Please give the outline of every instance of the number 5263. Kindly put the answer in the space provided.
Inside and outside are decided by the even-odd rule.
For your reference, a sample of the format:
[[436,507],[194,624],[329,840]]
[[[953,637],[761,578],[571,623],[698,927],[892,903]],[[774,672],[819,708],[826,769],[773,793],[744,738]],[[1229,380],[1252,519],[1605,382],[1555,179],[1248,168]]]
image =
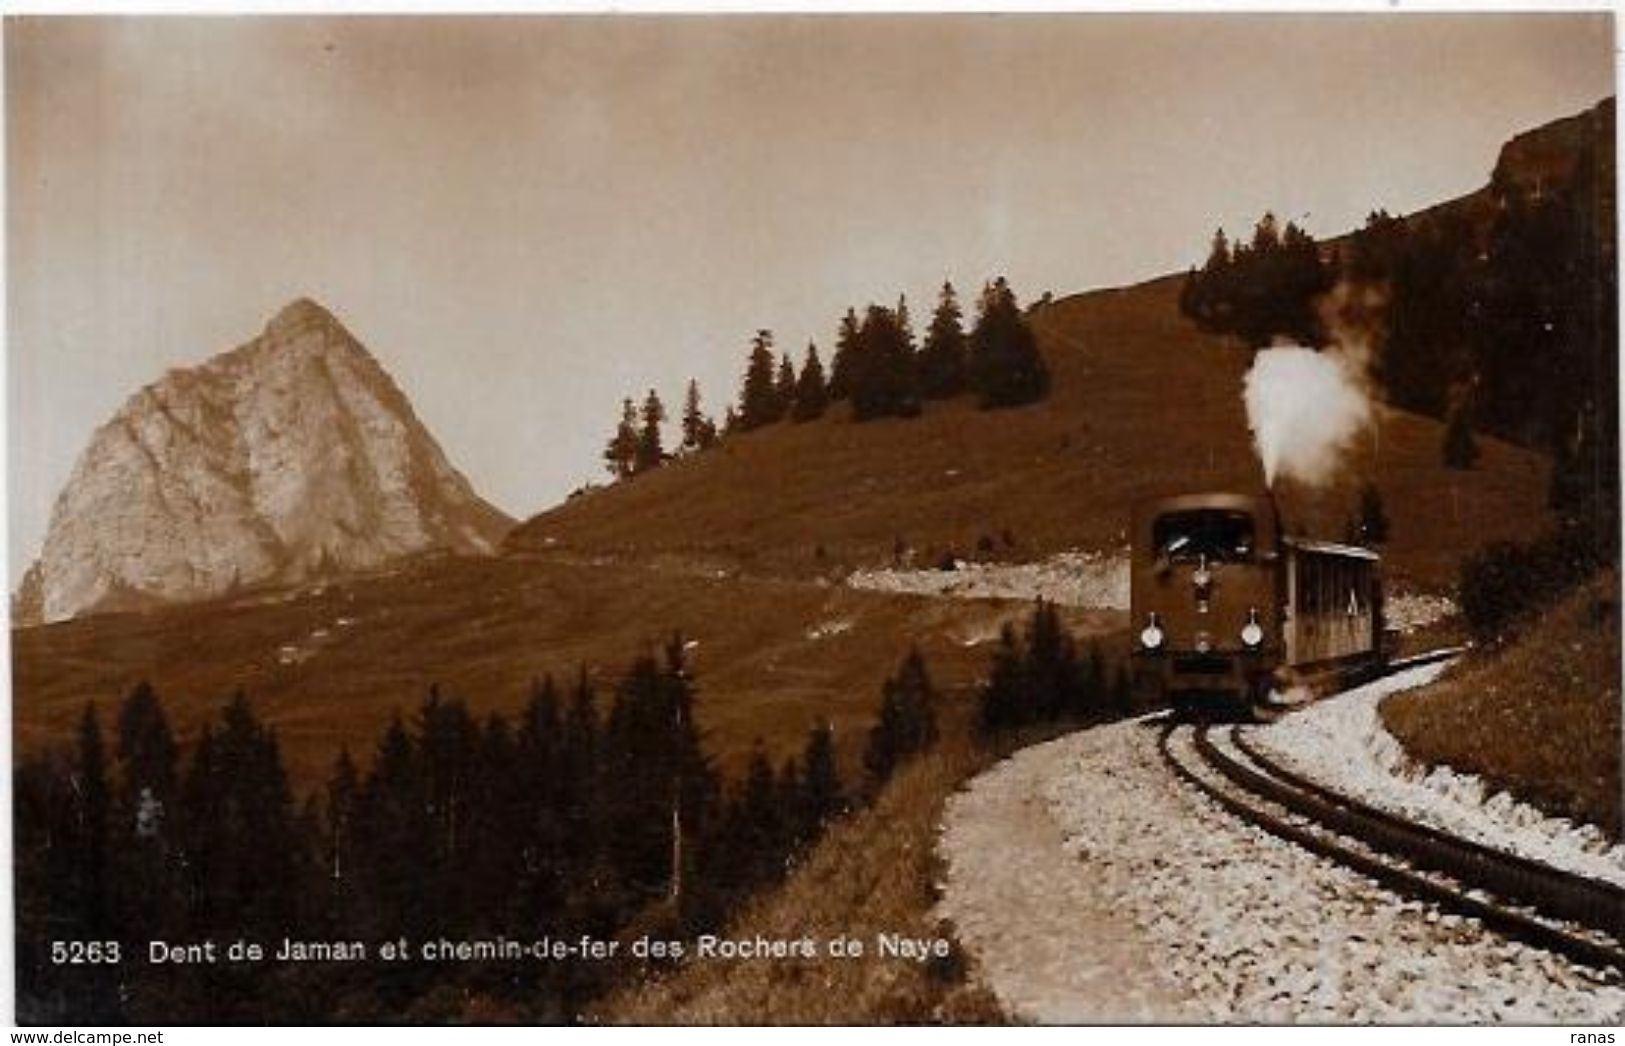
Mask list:
[[117,964],[121,959],[120,942],[116,941],[53,941],[51,947],[51,960],[53,964]]

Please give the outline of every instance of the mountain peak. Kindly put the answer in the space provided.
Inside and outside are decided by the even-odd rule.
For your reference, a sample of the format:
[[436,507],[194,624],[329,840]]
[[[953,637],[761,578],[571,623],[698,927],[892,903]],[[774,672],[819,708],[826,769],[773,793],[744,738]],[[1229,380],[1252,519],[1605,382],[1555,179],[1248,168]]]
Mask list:
[[339,327],[339,323],[330,311],[310,297],[301,296],[288,303],[271,318],[266,326],[266,334],[272,336],[286,336],[310,327]]
[[369,570],[429,549],[481,554],[493,551],[512,521],[480,498],[450,462],[386,371],[325,307],[303,296],[278,311],[258,338],[192,368],[174,370],[135,394],[93,437],[56,502],[41,558],[30,570],[15,604],[25,620],[56,620],[82,614],[217,596],[243,585],[302,583],[337,573]]

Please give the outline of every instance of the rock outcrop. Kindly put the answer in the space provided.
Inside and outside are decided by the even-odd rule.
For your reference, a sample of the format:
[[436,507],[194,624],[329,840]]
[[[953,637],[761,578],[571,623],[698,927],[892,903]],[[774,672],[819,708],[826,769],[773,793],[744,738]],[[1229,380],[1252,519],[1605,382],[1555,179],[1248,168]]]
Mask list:
[[296,583],[379,567],[402,557],[436,549],[473,554],[493,552],[512,522],[474,492],[415,414],[408,400],[371,354],[322,306],[301,298],[280,311],[257,338],[194,368],[175,370],[133,395],[94,435],[56,501],[41,556],[27,572],[12,602],[18,624],[212,597],[248,585]]

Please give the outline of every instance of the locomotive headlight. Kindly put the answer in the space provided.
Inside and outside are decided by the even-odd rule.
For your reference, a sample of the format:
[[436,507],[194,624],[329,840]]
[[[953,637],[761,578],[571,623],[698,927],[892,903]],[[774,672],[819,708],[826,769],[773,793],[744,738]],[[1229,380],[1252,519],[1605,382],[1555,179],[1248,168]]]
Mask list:
[[1250,648],[1256,648],[1262,643],[1264,636],[1263,630],[1257,619],[1257,609],[1252,607],[1249,611],[1249,620],[1240,631],[1240,638],[1244,645]]
[[1148,625],[1140,632],[1140,641],[1144,649],[1154,651],[1161,648],[1165,639],[1165,634],[1158,622],[1156,612],[1149,613]]

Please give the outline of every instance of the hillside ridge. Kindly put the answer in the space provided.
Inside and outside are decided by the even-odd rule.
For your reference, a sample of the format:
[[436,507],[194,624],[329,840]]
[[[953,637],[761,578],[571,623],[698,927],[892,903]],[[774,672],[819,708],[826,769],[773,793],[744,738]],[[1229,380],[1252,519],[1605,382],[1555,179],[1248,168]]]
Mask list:
[[[1263,490],[1241,399],[1241,380],[1251,356],[1237,343],[1201,333],[1178,312],[1183,273],[1169,273],[1128,285],[1047,299],[1027,311],[1055,384],[1047,401],[1015,410],[979,411],[966,399],[928,403],[921,418],[852,423],[846,405],[813,423],[782,423],[728,437],[719,447],[555,505],[516,526],[504,544],[509,552],[532,555],[572,550],[631,556],[657,555],[722,568],[831,579],[857,568],[901,563],[932,564],[979,553],[1028,560],[1074,549],[1114,551],[1126,542],[1126,506],[1145,496],[1194,489]],[[1548,461],[1544,454],[1483,436],[1484,457],[1472,471],[1446,470],[1440,459],[1443,432],[1436,419],[1378,404],[1376,426],[1346,460],[1345,474],[1325,491],[1283,485],[1277,492],[1290,519],[1318,536],[1340,537],[1362,484],[1375,483],[1395,517],[1390,560],[1400,575],[1434,591],[1451,587],[1459,553],[1488,540],[1528,536],[1544,525]],[[1515,180],[1545,179],[1548,186],[1573,175],[1576,151],[1610,138],[1615,101],[1610,97],[1582,112],[1515,135],[1498,151],[1494,169]],[[1487,186],[1418,211],[1407,220],[1455,212],[1486,231],[1495,206]],[[1351,231],[1321,242],[1330,250],[1348,243]]]

